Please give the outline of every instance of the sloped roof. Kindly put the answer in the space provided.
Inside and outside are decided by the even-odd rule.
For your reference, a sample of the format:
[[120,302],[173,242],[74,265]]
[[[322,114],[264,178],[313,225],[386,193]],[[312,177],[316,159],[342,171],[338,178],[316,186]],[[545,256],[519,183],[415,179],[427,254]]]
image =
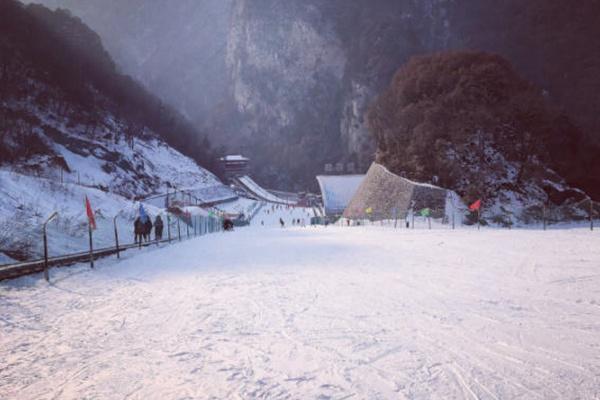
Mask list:
[[344,212],[344,217],[358,219],[370,218],[383,219],[399,217],[403,218],[411,207],[417,210],[424,208],[431,208],[432,215],[442,217],[444,213],[447,190],[433,185],[418,183],[394,174],[378,163],[373,163],[359,187]]
[[226,156],[221,158],[221,161],[249,161],[249,159],[241,155],[228,155]]

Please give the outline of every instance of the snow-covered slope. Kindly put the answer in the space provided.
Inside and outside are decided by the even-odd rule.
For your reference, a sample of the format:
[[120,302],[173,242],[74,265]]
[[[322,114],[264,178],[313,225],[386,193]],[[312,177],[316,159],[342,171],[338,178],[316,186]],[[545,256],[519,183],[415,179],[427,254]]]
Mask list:
[[[0,260],[0,264],[7,263],[13,259],[20,260],[40,257],[43,253],[42,240],[42,223],[54,212],[58,212],[58,217],[48,224],[48,244],[50,257],[88,250],[88,228],[84,201],[87,195],[94,210],[97,228],[94,232],[94,244],[96,248],[114,246],[113,217],[118,214],[117,223],[121,243],[133,243],[133,220],[136,216],[139,204],[115,194],[70,183],[61,184],[45,178],[38,178],[0,170],[0,254],[4,254]],[[151,206],[145,206],[150,217],[155,217],[161,210]]]
[[131,220],[138,205],[132,200],[179,189],[200,192],[210,200],[232,197],[234,193],[212,174],[168,145],[150,131],[136,137],[122,134],[128,127],[109,112],[105,112],[93,132],[84,126],[73,122],[73,118],[64,117],[50,109],[25,102],[7,102],[2,105],[14,114],[25,115],[31,122],[31,133],[40,150],[31,155],[29,151],[30,143],[19,142],[18,131],[5,133],[3,145],[14,148],[15,159],[0,166],[0,245],[1,263],[38,257],[42,254],[41,223],[54,211],[60,212],[58,221],[50,225],[49,243],[51,256],[87,249],[87,237],[83,200],[87,194],[96,210],[99,228],[95,236],[95,247],[114,245],[112,217],[121,210],[128,210],[127,218],[121,219],[122,231],[128,234],[122,239],[131,243]]
[[259,198],[266,201],[270,202],[279,203],[288,203],[290,202],[277,196],[271,193],[262,187],[254,181],[251,177],[247,176],[243,176],[239,178],[239,182],[243,185],[245,189],[249,190],[251,194],[255,195]]
[[[600,395],[600,301],[598,289],[600,270],[600,235],[582,229],[553,231],[493,229],[428,230],[390,229],[384,227],[272,228],[254,225],[231,233],[206,236],[160,249],[126,253],[123,260],[102,259],[92,271],[87,265],[51,270],[53,285],[47,285],[40,275],[0,283],[0,360],[0,397],[9,399],[77,398],[196,399],[549,399],[597,399]],[[286,218],[288,209],[268,215]]]
[[[9,164],[5,164],[4,168],[60,181],[70,182],[112,191],[127,197],[146,196],[156,193],[163,193],[169,188],[181,187],[198,189],[221,183],[213,174],[198,166],[194,161],[175,150],[148,129],[144,129],[141,135],[135,136],[124,134],[128,128],[126,123],[107,111],[103,112],[93,130],[81,123],[76,118],[63,116],[49,108],[23,101],[14,101],[3,104],[10,113],[21,115],[31,121],[31,134],[43,149],[32,155],[20,149],[29,145],[19,143],[16,137],[12,141],[17,157]],[[11,142],[11,132],[7,132],[3,143]],[[40,92],[51,90],[43,87]]]
[[[174,110],[168,108],[129,78],[118,74],[95,33],[65,11],[50,12],[42,7],[24,7],[17,1],[0,2],[0,37],[6,38],[0,45],[0,60],[10,60],[0,67],[0,238],[0,264],[13,259],[25,259],[41,255],[41,223],[54,211],[59,211],[59,220],[50,226],[50,253],[55,255],[87,248],[83,199],[88,195],[95,210],[99,225],[95,246],[113,245],[112,217],[122,210],[130,210],[126,217],[131,218],[137,206],[134,200],[183,189],[201,193],[211,201],[235,197],[231,190],[193,160],[173,148],[173,145],[198,159],[211,161],[210,144]],[[131,233],[130,221],[120,218],[124,230]],[[148,204],[148,211],[155,215],[158,211]]]

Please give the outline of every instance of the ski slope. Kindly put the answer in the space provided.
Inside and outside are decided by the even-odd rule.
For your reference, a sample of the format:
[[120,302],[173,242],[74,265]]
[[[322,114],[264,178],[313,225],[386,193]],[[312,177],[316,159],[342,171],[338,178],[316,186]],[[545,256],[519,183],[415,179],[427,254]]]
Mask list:
[[[51,270],[53,283],[49,286],[36,276],[0,283],[0,399],[101,398],[160,399],[260,399],[597,399],[600,395],[600,233],[582,229],[548,231],[522,230],[397,230],[387,227],[332,227],[282,228],[254,224],[248,228],[204,237],[163,248],[130,252],[119,262],[113,259],[100,261],[94,271],[84,266]],[[277,213],[268,215],[276,222]]]
[[281,198],[271,193],[259,185],[247,175],[238,178],[238,181],[252,194],[263,200],[270,202],[286,204],[291,202]]

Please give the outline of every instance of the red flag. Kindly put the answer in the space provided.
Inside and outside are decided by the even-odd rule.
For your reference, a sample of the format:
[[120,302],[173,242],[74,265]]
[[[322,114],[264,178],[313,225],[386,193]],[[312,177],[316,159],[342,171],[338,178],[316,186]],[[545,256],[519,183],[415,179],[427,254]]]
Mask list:
[[469,206],[469,210],[472,211],[476,211],[480,210],[481,206],[481,200],[479,199]]
[[91,229],[96,229],[96,224],[93,209],[92,211],[91,205],[86,195],[85,200],[86,210],[88,218],[88,219]]

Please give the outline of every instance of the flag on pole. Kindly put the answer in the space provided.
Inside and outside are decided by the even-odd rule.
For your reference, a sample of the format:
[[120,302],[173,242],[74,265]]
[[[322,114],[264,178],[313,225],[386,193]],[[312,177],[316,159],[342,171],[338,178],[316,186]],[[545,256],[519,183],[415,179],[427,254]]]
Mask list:
[[91,228],[91,229],[95,230],[96,229],[96,225],[94,213],[93,211],[89,200],[86,195],[85,200],[86,211],[87,215],[89,224]]
[[425,208],[420,211],[420,215],[424,217],[429,217],[430,215],[430,210],[429,208]]
[[148,216],[142,204],[140,204],[139,211],[140,216],[140,220],[145,223],[148,219]]
[[474,203],[469,206],[469,210],[472,211],[479,211],[481,207],[481,199],[476,200]]

